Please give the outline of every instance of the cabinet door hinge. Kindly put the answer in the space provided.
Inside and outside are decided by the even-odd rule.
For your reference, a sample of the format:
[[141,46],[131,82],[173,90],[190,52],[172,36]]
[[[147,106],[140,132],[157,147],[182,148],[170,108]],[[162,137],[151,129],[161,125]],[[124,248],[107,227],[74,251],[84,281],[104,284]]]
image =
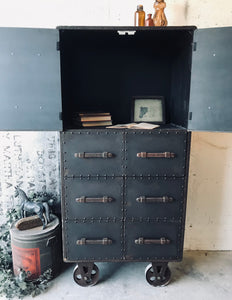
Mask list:
[[56,46],[56,50],[59,51],[60,51],[60,43],[61,42],[57,41]]
[[197,42],[193,42],[193,51],[197,51]]
[[59,112],[59,120],[63,120],[63,117],[62,112]]
[[192,120],[192,112],[189,112],[189,116],[188,119],[191,120]]

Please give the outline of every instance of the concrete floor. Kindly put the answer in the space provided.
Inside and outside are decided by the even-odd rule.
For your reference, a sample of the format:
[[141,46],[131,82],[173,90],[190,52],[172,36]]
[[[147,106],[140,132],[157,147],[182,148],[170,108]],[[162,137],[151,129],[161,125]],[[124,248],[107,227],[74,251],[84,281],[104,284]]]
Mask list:
[[[69,266],[54,280],[52,285],[47,292],[35,298],[39,300],[59,299],[72,300],[76,299],[99,300],[107,299],[116,300],[146,300],[150,299],[187,300],[195,300],[232,299],[232,252],[213,252],[193,251],[191,252],[185,252],[183,261],[179,263],[170,263],[169,265],[172,272],[172,278],[170,284],[165,287],[152,287],[146,282],[144,270],[148,263],[97,263],[100,271],[100,279],[97,285],[92,287],[84,288],[77,285],[72,278],[74,264]],[[31,299],[30,296],[24,299]]]

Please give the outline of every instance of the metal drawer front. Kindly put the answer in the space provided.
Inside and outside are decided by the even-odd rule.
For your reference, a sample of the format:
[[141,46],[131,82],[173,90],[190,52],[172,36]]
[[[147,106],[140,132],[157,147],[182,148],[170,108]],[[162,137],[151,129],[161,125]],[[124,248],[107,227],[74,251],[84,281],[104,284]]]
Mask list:
[[153,131],[130,131],[126,132],[126,163],[125,172],[128,176],[144,174],[142,175],[165,176],[185,176],[186,147],[186,131],[182,130],[177,131],[171,130],[170,131],[164,130],[155,130]]
[[99,261],[116,260],[122,258],[122,247],[121,236],[123,227],[121,221],[116,221],[104,219],[96,219],[92,220],[80,220],[77,222],[64,222],[65,235],[64,236],[64,259],[71,262],[80,261]]
[[181,240],[180,236],[181,230],[179,222],[148,222],[136,220],[126,222],[126,259],[131,260],[135,259],[138,260],[176,260],[181,257]]
[[126,178],[125,182],[126,184],[125,192],[126,206],[126,217],[149,217],[154,218],[156,217],[179,218],[183,213],[185,178],[152,178]]
[[64,203],[63,207],[64,207],[65,218],[74,219],[82,218],[103,217],[121,217],[121,210],[123,206],[123,178],[106,178],[108,179],[92,177],[90,179],[86,178],[65,178],[64,183]]
[[121,175],[122,173],[123,138],[121,133],[109,130],[101,130],[91,129],[93,130],[69,131],[63,133],[63,158],[64,176],[81,175],[85,176],[92,175]]

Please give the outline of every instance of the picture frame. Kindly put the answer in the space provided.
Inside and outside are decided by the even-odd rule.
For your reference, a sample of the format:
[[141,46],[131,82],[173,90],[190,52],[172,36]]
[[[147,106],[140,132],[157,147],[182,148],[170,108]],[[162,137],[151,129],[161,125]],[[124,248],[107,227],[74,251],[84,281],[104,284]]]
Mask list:
[[165,124],[166,120],[165,115],[165,100],[163,96],[136,96],[132,98],[131,113],[131,122],[138,123],[143,122],[155,124]]

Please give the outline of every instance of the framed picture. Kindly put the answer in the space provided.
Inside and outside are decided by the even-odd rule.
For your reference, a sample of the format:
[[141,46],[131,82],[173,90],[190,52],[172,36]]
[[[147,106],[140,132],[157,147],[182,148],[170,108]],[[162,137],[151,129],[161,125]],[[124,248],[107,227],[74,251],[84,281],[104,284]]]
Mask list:
[[165,124],[165,104],[164,97],[162,96],[139,96],[137,97],[133,97],[132,102],[132,115],[131,122],[146,122],[156,124]]

